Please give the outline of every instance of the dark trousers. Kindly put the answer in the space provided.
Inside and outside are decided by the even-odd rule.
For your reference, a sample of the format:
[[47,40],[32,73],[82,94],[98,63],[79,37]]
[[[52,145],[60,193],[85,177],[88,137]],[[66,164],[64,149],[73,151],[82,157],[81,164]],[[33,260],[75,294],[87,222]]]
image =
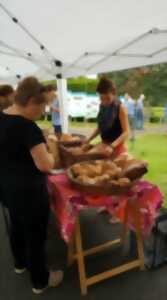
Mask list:
[[144,125],[144,115],[142,110],[137,110],[136,113],[136,125],[137,129],[143,129]]
[[58,139],[60,139],[62,134],[62,129],[61,125],[54,125],[54,127],[55,135],[56,135]]
[[18,268],[25,268],[25,267],[29,270],[32,283],[34,288],[43,288],[48,284],[48,280],[49,274],[46,264],[45,248],[45,244],[47,236],[47,230],[48,224],[49,210],[45,209],[45,211],[36,218],[35,218],[30,215],[27,219],[20,215],[16,213],[13,209],[9,209],[9,211],[11,226],[10,239],[11,247],[14,258],[15,267]]
[[131,115],[128,115],[129,122],[131,133],[131,140],[135,140],[135,116]]

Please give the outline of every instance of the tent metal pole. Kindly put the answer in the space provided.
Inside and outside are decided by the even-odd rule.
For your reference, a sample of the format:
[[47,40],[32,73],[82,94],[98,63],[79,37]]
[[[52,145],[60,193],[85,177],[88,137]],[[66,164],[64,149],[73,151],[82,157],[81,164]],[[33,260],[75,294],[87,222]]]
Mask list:
[[95,52],[91,52],[90,51],[89,56],[99,56],[97,55],[101,56],[99,55],[103,56],[110,55],[115,57],[116,56],[120,56],[124,57],[122,56],[129,57],[149,58],[151,56],[149,55],[138,53],[113,53],[115,54],[108,53],[102,52],[104,53],[99,52],[99,53],[97,52],[93,53]]
[[54,56],[40,41],[27,29],[25,25],[20,22],[17,17],[16,17],[1,3],[0,2],[0,7],[14,23],[20,27],[37,45],[38,43],[38,45],[43,53],[44,53],[54,72],[58,68],[59,72],[61,70],[62,66],[62,62],[54,57]]
[[64,68],[62,68],[62,71],[63,75],[64,75],[66,71],[67,71],[73,67],[75,67],[75,66],[84,70],[85,72],[86,70],[87,69],[82,67],[84,66],[80,66],[77,64],[87,56],[89,55],[86,53],[84,53],[84,54],[80,56],[74,61],[70,64],[68,65]]
[[157,52],[152,53],[151,56],[153,57],[157,55],[162,52],[167,51],[167,47],[165,47],[161,49],[156,51]]
[[6,52],[0,49],[0,53],[5,55],[22,58],[29,61],[30,62],[34,64],[39,66],[44,69],[44,70],[52,75],[56,74],[55,73],[55,70],[54,72],[45,64],[39,59],[34,57],[34,55],[27,53],[26,52],[13,47],[4,42],[0,40],[0,45],[13,52]]
[[57,79],[57,86],[59,101],[60,109],[60,113],[62,129],[63,133],[68,133],[69,126],[68,121],[68,103],[67,86],[67,80],[65,79]]
[[152,29],[147,32],[143,34],[142,34],[136,38],[127,43],[118,49],[107,55],[103,58],[99,60],[98,61],[87,68],[87,71],[91,70],[91,69],[107,60],[111,57],[113,56],[117,56],[117,54],[120,54],[120,51],[124,50],[138,42],[138,41],[143,40],[143,39],[151,34],[154,34],[156,30],[156,34],[158,30]]

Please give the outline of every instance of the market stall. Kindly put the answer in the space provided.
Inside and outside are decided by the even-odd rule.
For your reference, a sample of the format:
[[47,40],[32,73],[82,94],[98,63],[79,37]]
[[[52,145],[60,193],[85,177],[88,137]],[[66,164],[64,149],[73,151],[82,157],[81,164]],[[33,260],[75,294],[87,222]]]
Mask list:
[[[50,175],[48,178],[48,184],[51,197],[51,204],[52,210],[56,218],[61,236],[68,246],[68,265],[69,267],[77,260],[81,291],[82,295],[86,295],[88,286],[127,271],[138,267],[142,270],[144,270],[143,238],[146,238],[150,232],[155,221],[155,219],[161,206],[163,197],[158,187],[140,178],[147,172],[147,166],[145,162],[135,160],[125,155],[119,157],[99,160],[81,161],[74,164],[66,170],[57,172],[57,175]],[[82,236],[80,226],[79,215],[81,210],[92,208],[105,207],[108,212],[117,217],[123,225],[121,238],[99,245],[90,249],[85,250],[82,241]],[[101,252],[114,245],[124,245],[128,230],[134,230],[136,237],[138,254],[136,259],[112,269],[112,268],[104,272],[87,278],[85,264],[85,257],[91,255]],[[117,163],[117,170],[114,165]],[[107,176],[107,167],[108,169],[108,177]]]

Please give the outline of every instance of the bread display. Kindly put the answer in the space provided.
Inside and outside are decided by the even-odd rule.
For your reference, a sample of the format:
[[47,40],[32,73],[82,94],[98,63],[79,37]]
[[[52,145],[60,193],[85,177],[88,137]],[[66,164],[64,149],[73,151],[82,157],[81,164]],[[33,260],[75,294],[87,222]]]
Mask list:
[[89,193],[98,194],[118,194],[122,192],[127,192],[132,185],[134,181],[142,177],[147,171],[147,165],[145,162],[133,159],[129,159],[126,155],[126,157],[121,156],[113,161],[108,159],[104,160],[99,160],[77,163],[69,168],[68,172],[67,172],[71,181],[75,186],[81,190]]
[[[102,160],[100,161],[94,161],[87,163],[78,163],[71,167],[72,172],[74,177],[78,179],[79,181],[84,182],[87,178],[87,183],[88,183],[92,182],[92,178],[94,184],[98,183],[108,183],[112,181],[113,180],[117,180],[121,177],[122,171],[122,169],[118,166],[112,162],[108,160]],[[129,183],[129,180],[126,181]]]

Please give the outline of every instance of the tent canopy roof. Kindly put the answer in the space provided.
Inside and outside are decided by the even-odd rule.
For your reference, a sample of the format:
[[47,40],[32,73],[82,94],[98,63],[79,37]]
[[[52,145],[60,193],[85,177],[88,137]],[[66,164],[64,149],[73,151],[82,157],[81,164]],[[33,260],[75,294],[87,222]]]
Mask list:
[[56,78],[56,74],[62,74],[63,78],[76,76],[124,69],[167,61],[167,0],[102,0],[49,0],[45,1],[37,0],[31,0],[27,1],[19,0],[0,0],[0,80],[3,78],[16,78],[16,75],[22,75],[35,74],[41,79]]

